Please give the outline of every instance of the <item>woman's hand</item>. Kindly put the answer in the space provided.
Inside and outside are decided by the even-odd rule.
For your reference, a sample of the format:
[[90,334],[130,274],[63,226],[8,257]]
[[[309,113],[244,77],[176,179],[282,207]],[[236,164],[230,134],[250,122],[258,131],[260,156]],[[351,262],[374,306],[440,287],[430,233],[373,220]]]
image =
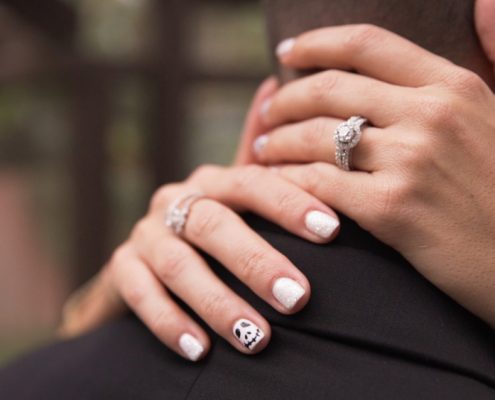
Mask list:
[[[425,50],[394,34],[374,26],[358,25],[320,29],[283,42],[278,48],[279,59],[285,66],[300,69],[326,69],[326,71],[290,83],[283,87],[266,102],[262,116],[269,131],[254,142],[258,160],[268,164],[310,162],[302,166],[286,166],[279,169],[281,175],[358,222],[362,227],[399,251],[428,279],[467,308],[495,326],[495,95],[477,75]],[[353,151],[354,172],[346,172],[335,166],[334,129],[351,115],[362,115],[370,121],[371,127],[364,127],[361,141]]]
[[[202,328],[178,306],[168,292],[174,293],[190,307],[214,330],[240,351],[246,353],[258,352],[267,345],[270,337],[270,327],[264,318],[216,277],[194,248],[199,248],[219,261],[258,295],[280,312],[286,314],[297,312],[308,302],[311,287],[303,274],[287,259],[247,226],[234,211],[249,210],[277,223],[294,234],[316,243],[326,243],[338,233],[338,218],[325,204],[266,168],[254,165],[239,165],[231,167],[202,166],[183,183],[166,185],[157,191],[152,200],[148,213],[135,227],[128,240],[119,247],[101,273],[90,284],[73,296],[65,308],[63,323],[60,330],[63,336],[70,337],[93,328],[124,311],[128,305],[164,344],[183,356],[195,361],[206,354],[210,345],[208,337]],[[165,226],[165,213],[177,197],[201,191],[206,197],[193,203],[184,231],[180,237]],[[269,80],[260,88],[247,121],[246,132],[256,132],[259,108],[264,97],[273,90],[275,83]],[[240,337],[241,331],[252,328],[253,324],[261,330],[256,339]],[[240,151],[237,157],[238,164],[248,162],[250,157],[246,151]],[[251,327],[242,326],[249,320]]]

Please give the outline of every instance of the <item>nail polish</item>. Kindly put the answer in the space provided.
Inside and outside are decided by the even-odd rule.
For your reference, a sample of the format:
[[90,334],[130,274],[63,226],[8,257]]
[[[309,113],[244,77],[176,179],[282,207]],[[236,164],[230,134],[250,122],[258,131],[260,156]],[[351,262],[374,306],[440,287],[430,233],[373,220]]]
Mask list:
[[257,325],[250,321],[246,319],[240,319],[236,321],[233,327],[233,334],[241,344],[249,350],[253,350],[257,345],[265,336],[263,332]]
[[260,110],[262,118],[263,117],[267,114],[271,106],[272,102],[273,101],[269,98],[270,99],[265,99],[262,104]]
[[328,239],[339,226],[338,220],[326,213],[319,211],[311,211],[306,215],[305,222],[306,228],[313,233],[324,239]]
[[276,53],[278,57],[282,57],[290,52],[293,48],[295,43],[295,39],[293,38],[288,38],[279,43],[276,49]]
[[260,135],[253,143],[253,150],[255,154],[259,154],[268,142],[268,135]]
[[193,336],[188,333],[181,334],[179,341],[179,345],[182,350],[187,356],[191,361],[197,361],[204,351],[204,348],[198,340]]
[[274,296],[286,309],[291,310],[296,304],[303,296],[305,292],[304,288],[298,283],[292,279],[283,277],[276,280],[273,286],[272,291]]

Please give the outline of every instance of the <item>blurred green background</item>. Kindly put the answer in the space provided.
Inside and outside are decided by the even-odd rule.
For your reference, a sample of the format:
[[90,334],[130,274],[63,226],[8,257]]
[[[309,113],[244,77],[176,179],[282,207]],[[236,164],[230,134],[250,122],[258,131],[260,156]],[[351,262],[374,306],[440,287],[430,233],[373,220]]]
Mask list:
[[[229,164],[238,140],[244,116],[256,86],[269,70],[263,18],[258,2],[197,1],[163,2],[148,0],[39,0],[15,2],[0,1],[0,365],[23,351],[50,339],[60,314],[61,305],[70,291],[85,279],[84,267],[92,273],[127,235],[133,225],[146,210],[150,193],[163,180],[184,178],[191,169],[203,162]],[[169,68],[172,76],[181,76],[179,117],[171,114],[181,130],[167,129],[167,121],[154,125],[160,132],[150,136],[150,107],[167,112],[174,100],[170,98],[161,104],[163,97],[150,95],[155,73],[166,81]],[[91,81],[95,89],[85,101],[76,99],[70,85],[85,87],[86,69],[106,72],[102,75],[111,82],[106,88],[107,101],[102,124],[91,124],[92,110],[73,110],[82,105],[100,101],[99,83]],[[112,214],[107,221],[101,221],[102,250],[93,254],[91,238],[78,241],[81,221],[92,218],[91,207],[97,207],[99,200],[107,205],[101,212]],[[166,3],[175,4],[182,16],[179,37],[166,38],[172,47],[161,49],[162,40],[168,33]],[[150,151],[162,133],[163,162],[177,168],[156,173],[157,166],[150,166]],[[86,198],[92,199],[90,179],[101,179],[105,186],[102,192],[95,183],[94,205],[88,204],[89,212],[77,198],[79,188],[86,184]],[[73,22],[70,41],[64,37],[64,15],[70,15]],[[84,158],[74,165],[79,150],[88,153],[87,165],[88,177],[84,176]],[[91,150],[103,160],[106,169],[91,165]],[[99,128],[94,144],[89,141],[92,125]],[[179,58],[173,50],[173,43],[179,43],[183,53]],[[61,25],[61,31],[49,32],[54,25],[51,18]],[[99,234],[99,220],[95,214],[94,229]],[[161,156],[154,154],[155,165]],[[193,72],[181,75],[181,69]],[[89,133],[83,132],[86,121]]]

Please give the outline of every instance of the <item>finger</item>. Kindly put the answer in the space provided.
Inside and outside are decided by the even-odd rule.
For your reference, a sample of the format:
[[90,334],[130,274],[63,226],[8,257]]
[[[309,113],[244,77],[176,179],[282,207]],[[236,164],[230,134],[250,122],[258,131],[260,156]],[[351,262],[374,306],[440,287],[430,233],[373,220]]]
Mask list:
[[[185,242],[168,234],[164,228],[163,222],[158,218],[150,218],[147,222],[147,227],[143,229],[142,236],[137,241],[140,253],[147,261],[155,273],[166,286],[188,305],[216,332],[241,352],[249,354],[261,351],[268,344],[270,336],[270,328],[268,323],[245,301],[224,284],[211,270],[202,258]],[[234,334],[236,328],[239,321],[248,321],[260,330],[260,335],[251,342],[244,342]]]
[[495,0],[477,0],[475,7],[475,22],[478,35],[487,56],[494,65],[495,63]]
[[252,145],[256,137],[263,133],[265,129],[262,121],[260,117],[260,111],[262,108],[265,101],[270,97],[271,97],[278,87],[278,83],[275,77],[270,77],[263,82],[257,91],[254,98],[248,113],[241,138],[240,144],[234,161],[234,165],[243,165],[253,163],[255,162],[251,151]]
[[372,174],[356,171],[350,172],[344,171],[333,165],[326,163],[314,163],[301,166],[286,166],[280,167],[277,171],[280,175],[298,185],[349,217],[361,224],[366,222],[374,212],[372,200],[380,189],[380,180]]
[[192,361],[196,361],[206,354],[210,346],[209,338],[202,328],[176,304],[144,262],[139,259],[134,251],[123,248],[115,253],[113,260],[113,269],[116,285],[123,298],[130,307],[154,334],[158,338],[168,347],[177,353]]
[[68,300],[64,306],[62,313],[62,320],[57,332],[62,338],[70,338],[84,333],[94,329],[101,325],[105,322],[116,317],[124,312],[126,308],[125,304],[110,280],[107,268],[104,268],[101,272],[73,294]]
[[208,199],[204,199],[195,203],[191,210],[183,235],[186,240],[215,258],[260,297],[280,312],[286,314],[300,310],[307,302],[309,298],[309,284],[306,278],[291,262],[256,233],[236,214],[219,203]]
[[302,69],[313,68],[319,68],[324,69],[333,68],[357,71],[361,74],[383,81],[403,86],[418,87],[441,81],[445,75],[445,67],[454,65],[448,61],[389,31],[372,25],[363,25],[348,25],[331,27],[314,30],[304,34],[293,40],[289,39],[280,44],[277,51],[282,63],[289,66]]
[[263,119],[270,127],[293,121],[299,121],[320,116],[328,116],[346,119],[353,115],[360,115],[369,119],[372,125],[380,127],[386,127],[398,121],[413,99],[412,89],[402,88],[370,78],[347,72],[335,70],[328,70],[289,83],[282,87],[271,99],[270,105],[263,113]]
[[[257,159],[261,162],[267,164],[298,163],[316,162],[320,161],[335,164],[335,150],[334,132],[339,125],[345,121],[326,117],[320,117],[298,123],[283,125],[265,135],[264,144],[256,153]],[[365,125],[362,129],[363,134],[359,143],[353,150],[352,165],[358,170],[371,172],[378,169],[383,158],[381,142],[385,131]]]
[[281,226],[291,232],[308,240],[318,243],[325,243],[332,239],[338,234],[339,224],[337,215],[326,205],[297,186],[283,179],[279,176],[260,166],[253,165],[233,168],[205,167],[199,171],[193,180],[207,196],[235,209],[249,210]]

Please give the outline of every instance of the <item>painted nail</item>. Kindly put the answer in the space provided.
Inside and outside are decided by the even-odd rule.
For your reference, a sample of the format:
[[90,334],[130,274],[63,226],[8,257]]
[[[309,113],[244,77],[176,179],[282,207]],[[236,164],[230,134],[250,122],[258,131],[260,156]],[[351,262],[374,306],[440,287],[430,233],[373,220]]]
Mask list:
[[179,341],[179,345],[182,350],[187,356],[191,361],[197,361],[202,354],[204,350],[204,348],[198,340],[193,336],[188,333],[181,334]]
[[276,53],[278,57],[282,57],[290,52],[293,48],[295,43],[295,39],[293,38],[288,38],[279,43],[276,49]]
[[274,296],[286,309],[291,310],[301,298],[305,294],[305,290],[300,284],[293,280],[289,278],[284,277],[276,280],[272,290]]
[[239,319],[234,325],[233,329],[233,333],[239,342],[249,350],[253,350],[256,346],[265,336],[263,332],[257,325],[250,321],[246,319]]
[[260,110],[262,118],[263,117],[265,117],[269,110],[271,106],[272,102],[273,101],[269,98],[270,99],[265,99],[262,104]]
[[324,239],[328,239],[339,226],[338,220],[326,213],[319,211],[312,211],[307,213],[305,219],[305,225],[308,230]]
[[268,135],[260,135],[253,143],[253,150],[255,154],[259,154],[263,148],[264,148],[268,141]]

